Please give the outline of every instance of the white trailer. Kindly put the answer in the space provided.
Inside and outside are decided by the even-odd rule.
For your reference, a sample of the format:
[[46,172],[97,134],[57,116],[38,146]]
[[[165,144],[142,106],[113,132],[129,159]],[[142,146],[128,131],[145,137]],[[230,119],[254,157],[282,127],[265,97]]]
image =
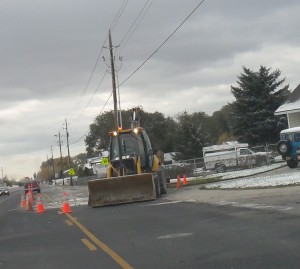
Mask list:
[[239,167],[244,168],[250,168],[254,165],[262,166],[268,164],[268,157],[266,152],[255,152],[249,149],[247,143],[239,143],[235,141],[224,142],[224,143],[220,145],[216,145],[205,147],[203,147],[203,151],[204,165],[206,170],[215,170],[218,172],[225,172],[229,168],[235,168]]
[[96,157],[87,159],[86,162],[85,167],[89,168],[87,169],[92,169],[94,174],[98,176],[100,178],[105,178],[106,176],[106,172],[107,166],[103,164],[102,163],[102,156],[98,157]]

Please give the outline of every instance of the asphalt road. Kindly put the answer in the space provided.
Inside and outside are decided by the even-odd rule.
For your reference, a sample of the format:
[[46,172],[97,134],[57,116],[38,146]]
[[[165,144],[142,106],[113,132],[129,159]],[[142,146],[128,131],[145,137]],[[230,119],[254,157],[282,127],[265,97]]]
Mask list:
[[[42,199],[46,212],[36,213],[36,198],[32,212],[20,207],[21,191],[15,191],[8,197],[0,197],[0,268],[75,268],[141,268],[145,269],[162,268],[240,268],[299,268],[300,232],[299,233],[300,217],[298,203],[300,191],[298,187],[277,189],[276,195],[269,190],[254,190],[262,193],[236,191],[205,191],[192,187],[172,191],[166,196],[156,201],[98,208],[91,209],[85,205],[87,190],[82,187],[42,186]],[[65,190],[73,213],[61,214],[59,209],[62,205]]]

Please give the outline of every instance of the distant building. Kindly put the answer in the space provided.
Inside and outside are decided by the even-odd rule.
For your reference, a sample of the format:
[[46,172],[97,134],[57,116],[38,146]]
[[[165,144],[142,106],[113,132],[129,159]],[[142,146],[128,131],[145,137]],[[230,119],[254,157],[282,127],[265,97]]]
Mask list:
[[288,125],[289,128],[296,127],[300,126],[300,84],[299,84],[288,97],[282,105],[276,110],[274,114],[277,115],[287,115]]
[[175,162],[176,162],[176,154],[178,153],[174,152],[169,152],[171,153],[164,153],[164,164],[166,165],[171,164]]

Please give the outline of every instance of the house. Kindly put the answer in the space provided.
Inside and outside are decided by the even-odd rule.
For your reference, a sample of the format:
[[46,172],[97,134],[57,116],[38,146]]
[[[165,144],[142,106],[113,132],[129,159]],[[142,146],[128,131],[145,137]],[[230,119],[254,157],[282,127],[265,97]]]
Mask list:
[[288,125],[289,128],[300,126],[300,84],[299,84],[280,107],[273,113],[276,115],[287,115]]

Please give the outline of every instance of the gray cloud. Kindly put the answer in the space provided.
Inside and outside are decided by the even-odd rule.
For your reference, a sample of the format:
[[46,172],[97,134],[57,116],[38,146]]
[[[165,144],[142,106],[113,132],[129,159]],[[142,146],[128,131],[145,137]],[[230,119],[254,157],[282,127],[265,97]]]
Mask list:
[[[54,148],[54,157],[58,157],[58,150],[55,135],[60,131],[64,134],[63,124],[66,117],[70,125],[70,141],[77,141],[87,131],[89,126],[103,107],[111,91],[111,78],[108,72],[98,90],[98,85],[107,67],[109,53],[107,49],[103,49],[92,79],[87,90],[86,86],[103,43],[107,47],[107,34],[114,18],[124,1],[95,0],[83,1],[62,1],[30,0],[26,1],[4,0],[0,4],[0,56],[0,122],[2,129],[0,136],[0,164],[9,176],[20,177],[33,174],[49,153],[52,144]],[[122,107],[127,109],[137,105],[142,105],[146,111],[159,111],[169,116],[173,116],[186,110],[190,113],[200,111],[210,114],[233,100],[229,86],[235,84],[243,66],[257,70],[261,64],[279,70],[293,88],[299,84],[298,77],[300,51],[298,30],[300,5],[297,1],[259,0],[247,2],[234,0],[226,1],[204,1],[200,7],[157,53],[127,81],[120,87]],[[121,46],[115,49],[116,55],[123,57],[122,65],[116,60],[119,82],[123,81],[157,49],[200,1],[192,0],[184,1],[149,1],[143,18],[128,39],[122,39],[147,1],[129,1],[122,15],[112,30],[113,44]],[[85,148],[82,139],[71,146],[71,155],[83,152]],[[111,99],[105,109],[113,109]],[[64,154],[66,154],[66,144],[64,140]]]

